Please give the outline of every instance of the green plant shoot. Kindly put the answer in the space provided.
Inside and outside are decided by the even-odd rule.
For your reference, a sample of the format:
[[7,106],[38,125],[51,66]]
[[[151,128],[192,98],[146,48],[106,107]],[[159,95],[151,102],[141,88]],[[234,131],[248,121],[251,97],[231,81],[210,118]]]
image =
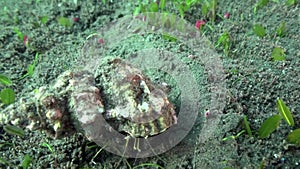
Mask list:
[[277,98],[277,102],[276,102],[278,110],[280,114],[283,118],[288,124],[289,125],[292,127],[294,126],[294,120],[292,115],[289,109],[282,100],[283,99]]
[[8,88],[6,88],[2,90],[0,94],[0,98],[2,102],[6,105],[8,105],[14,102],[15,100],[15,94],[13,90],[14,89]]
[[45,25],[46,24],[48,20],[48,16],[42,16],[39,18],[42,24]]
[[14,28],[14,31],[17,35],[22,42],[24,39],[24,35],[18,28]]
[[7,76],[0,74],[0,83],[7,86],[9,86],[13,83],[11,81]]
[[243,116],[245,128],[250,138],[251,136],[252,138],[252,130],[251,130],[249,121],[247,120],[247,116],[245,115]]
[[263,139],[268,137],[271,133],[277,129],[279,125],[281,120],[281,116],[277,114],[278,115],[274,115],[265,120],[260,128],[258,132],[260,138]]
[[276,30],[276,35],[280,37],[283,37],[285,35],[286,31],[286,23],[284,22],[282,22],[278,28]]
[[256,14],[257,10],[267,5],[269,1],[270,0],[260,0],[255,4],[254,9],[254,14]]
[[297,2],[296,1],[298,0],[287,0],[286,3],[287,6],[291,6],[296,4]]
[[23,169],[25,169],[29,168],[30,164],[32,160],[32,159],[29,155],[25,155],[21,165]]
[[224,53],[227,55],[228,55],[231,43],[230,40],[230,36],[228,32],[224,32],[219,38],[215,47],[217,48],[218,47],[221,45],[222,45]]
[[42,143],[42,145],[40,146],[47,147],[51,153],[54,153],[54,151],[52,147],[52,146],[47,143]]
[[275,47],[272,52],[271,55],[271,56],[273,59],[273,61],[281,61],[285,60],[285,54],[283,49],[279,47]]
[[261,38],[265,36],[266,34],[266,32],[264,28],[261,24],[255,24],[253,27],[253,32],[258,36]]
[[163,12],[166,4],[166,0],[161,0],[159,5],[160,5],[161,12]]
[[176,42],[177,40],[177,38],[168,34],[164,33],[162,36],[162,38],[168,41],[172,42]]
[[216,17],[216,10],[217,4],[217,0],[207,0],[203,1],[201,5],[202,5],[201,8],[202,14],[203,16],[207,16],[210,15],[210,18],[212,22],[214,22]]
[[150,3],[148,11],[151,12],[158,12],[159,10],[159,8],[156,2],[151,2],[153,3]]
[[10,134],[12,135],[16,135],[22,137],[26,134],[25,133],[23,129],[16,126],[8,125],[4,126],[3,128],[5,132]]
[[287,137],[287,141],[298,146],[300,146],[300,128],[298,129],[297,129],[290,133]]
[[28,77],[28,76],[31,77],[33,76],[35,68],[38,62],[39,58],[39,53],[36,53],[35,58],[32,64],[29,64],[27,68],[27,73],[20,78],[22,79]]
[[71,22],[68,18],[64,17],[58,17],[57,20],[60,25],[66,27],[71,27]]
[[132,167],[132,169],[141,169],[150,167],[151,168],[165,169],[165,168],[157,164],[153,163],[144,163],[140,164],[136,166]]
[[245,132],[247,131],[244,130],[240,131],[237,135],[233,135],[223,138],[222,141],[224,141],[238,138],[240,136]]

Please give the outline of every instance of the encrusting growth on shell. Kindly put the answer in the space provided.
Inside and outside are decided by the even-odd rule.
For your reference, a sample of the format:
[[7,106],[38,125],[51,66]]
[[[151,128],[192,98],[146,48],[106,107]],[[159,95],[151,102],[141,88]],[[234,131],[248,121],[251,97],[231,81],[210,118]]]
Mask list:
[[164,91],[152,83],[140,70],[120,59],[113,59],[115,60],[105,62],[105,65],[100,65],[101,69],[96,76],[96,79],[103,88],[103,97],[110,101],[110,107],[107,107],[106,113],[106,117],[117,130],[121,132],[124,132],[134,137],[146,137],[158,134],[164,131],[178,121],[173,106],[169,101]]

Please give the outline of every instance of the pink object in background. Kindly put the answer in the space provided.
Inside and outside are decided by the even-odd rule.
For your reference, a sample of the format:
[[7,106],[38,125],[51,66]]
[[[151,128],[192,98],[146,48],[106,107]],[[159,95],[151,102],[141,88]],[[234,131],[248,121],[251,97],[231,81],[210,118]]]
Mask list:
[[98,41],[98,43],[103,44],[104,42],[105,41],[101,38],[99,38]]
[[26,34],[23,39],[23,42],[25,46],[28,46],[28,36]]
[[78,22],[79,20],[79,18],[78,17],[74,17],[73,20],[74,22]]
[[208,109],[205,113],[205,117],[208,118],[210,114],[210,111]]
[[230,15],[227,11],[224,15],[225,20],[226,19],[229,19]]
[[197,20],[195,25],[196,29],[199,29],[207,23],[203,20]]

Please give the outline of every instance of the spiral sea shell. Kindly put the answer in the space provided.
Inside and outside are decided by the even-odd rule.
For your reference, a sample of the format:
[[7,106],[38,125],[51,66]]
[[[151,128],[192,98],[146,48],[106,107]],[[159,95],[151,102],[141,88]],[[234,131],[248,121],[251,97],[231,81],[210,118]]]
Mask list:
[[[109,123],[111,127],[120,132],[133,137],[149,137],[163,132],[178,121],[176,115],[173,105],[169,101],[165,92],[160,88],[152,83],[150,79],[145,76],[142,71],[130,64],[120,59],[119,58],[103,61],[99,66],[95,75],[85,70],[79,71],[66,71],[59,76],[53,86],[49,90],[42,93],[39,100],[46,112],[51,112],[47,114],[48,122],[48,126],[52,126],[54,132],[56,137],[60,137],[67,129],[63,128],[68,126],[72,123],[78,131],[82,132],[91,140],[99,139],[99,131],[103,130],[104,125],[95,125],[95,123],[101,123],[98,118],[101,116]],[[99,126],[99,129],[95,128],[95,126]]]

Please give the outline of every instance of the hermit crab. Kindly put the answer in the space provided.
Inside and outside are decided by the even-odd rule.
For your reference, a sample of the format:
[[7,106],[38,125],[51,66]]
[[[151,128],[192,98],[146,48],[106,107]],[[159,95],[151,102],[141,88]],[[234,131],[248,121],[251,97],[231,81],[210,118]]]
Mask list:
[[[163,132],[173,125],[177,123],[176,113],[165,92],[162,88],[154,84],[149,78],[145,76],[141,70],[119,58],[104,60],[99,66],[95,74],[85,70],[77,71],[67,71],[61,74],[52,86],[39,88],[37,99],[47,118],[45,121],[48,132],[53,134],[57,138],[70,133],[70,126],[74,126],[76,130],[82,132],[89,140],[94,141],[103,138],[104,133],[98,132],[101,131],[105,132],[113,129],[125,135],[136,138],[140,137],[145,138],[159,134]],[[104,124],[100,119],[104,119],[107,123]]]

